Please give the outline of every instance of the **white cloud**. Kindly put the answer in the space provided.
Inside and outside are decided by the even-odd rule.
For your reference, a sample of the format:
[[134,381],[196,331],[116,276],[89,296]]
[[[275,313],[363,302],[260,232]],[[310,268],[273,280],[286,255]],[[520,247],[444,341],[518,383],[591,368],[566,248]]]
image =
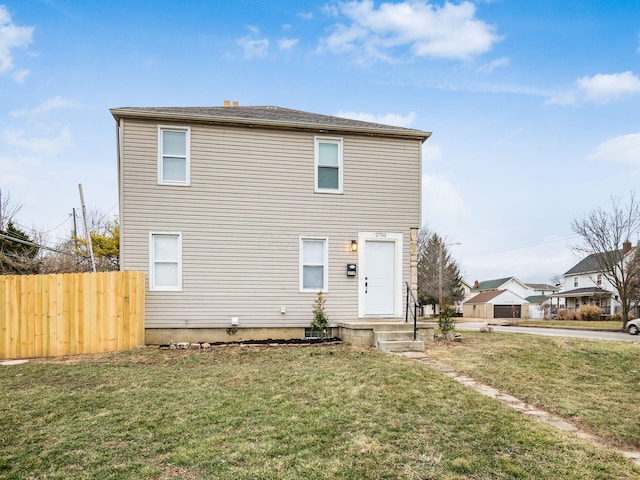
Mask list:
[[294,38],[284,38],[278,41],[278,43],[281,50],[289,50],[291,49],[298,44],[299,40],[300,39]]
[[244,54],[245,58],[250,59],[262,57],[266,56],[268,51],[269,44],[269,40],[265,38],[257,39],[253,39],[247,36],[240,39],[236,42],[242,47]]
[[586,76],[577,80],[573,88],[553,95],[548,101],[548,103],[562,105],[568,105],[587,102],[602,103],[609,103],[626,96],[640,93],[640,78],[635,75],[630,71],[620,73],[608,74],[599,73],[590,77]]
[[298,13],[297,16],[305,20],[310,20],[314,18],[313,12],[300,12],[302,13]]
[[640,79],[630,71],[621,73],[609,74],[597,74],[592,77],[584,77],[578,80],[577,84],[584,94],[587,100],[605,103],[625,95],[630,94],[640,93]]
[[19,83],[23,83],[27,77],[30,73],[31,72],[27,69],[23,69],[13,73],[13,77],[16,82]]
[[249,35],[243,37],[237,40],[237,44],[242,48],[244,56],[247,59],[259,58],[264,57],[267,55],[270,42],[267,38],[262,37],[260,30],[256,27],[250,25],[246,27],[249,31]]
[[615,137],[605,141],[597,146],[595,152],[590,155],[589,158],[617,163],[623,163],[635,165],[640,165],[640,133],[635,133]]
[[435,6],[424,0],[409,0],[399,3],[382,3],[377,9],[372,0],[341,2],[336,8],[349,21],[349,25],[335,24],[333,33],[328,37],[321,40],[321,50],[328,50],[339,53],[355,50],[366,57],[390,60],[391,56],[386,52],[397,47],[409,47],[413,55],[420,57],[459,59],[466,59],[488,52],[495,43],[502,38],[495,33],[495,27],[476,18],[476,6],[467,0],[457,5],[447,2],[442,6]]
[[24,130],[7,130],[2,132],[2,138],[6,144],[21,149],[38,154],[49,156],[54,155],[63,150],[73,145],[73,140],[69,127],[63,127],[57,134],[51,137],[27,137]]
[[402,127],[409,127],[415,120],[416,116],[415,112],[411,112],[404,116],[400,115],[401,114],[390,113],[379,115],[361,112],[350,112],[340,111],[335,115],[339,117],[363,121],[395,126]]
[[478,71],[482,73],[490,73],[496,69],[499,68],[505,67],[510,65],[510,59],[507,57],[500,57],[479,67]]
[[44,101],[39,105],[31,109],[13,110],[9,112],[12,117],[38,116],[51,111],[78,107],[78,103],[73,100],[64,98],[60,96],[54,97]]
[[[32,42],[34,27],[24,27],[18,26],[12,23],[10,14],[5,5],[0,5],[0,73],[4,73],[13,69],[13,56],[12,51],[16,48],[29,46]],[[18,74],[18,79],[21,77]]]
[[335,4],[325,4],[321,9],[322,13],[326,15],[327,16],[335,17],[339,16],[340,12],[338,8]]
[[[467,207],[461,194],[448,179],[440,175],[434,175],[424,174],[422,177],[422,202],[423,224],[437,225],[439,231],[447,231],[454,232],[455,228],[449,228],[448,225],[459,225],[460,219],[467,216]],[[439,228],[443,226],[447,228]]]

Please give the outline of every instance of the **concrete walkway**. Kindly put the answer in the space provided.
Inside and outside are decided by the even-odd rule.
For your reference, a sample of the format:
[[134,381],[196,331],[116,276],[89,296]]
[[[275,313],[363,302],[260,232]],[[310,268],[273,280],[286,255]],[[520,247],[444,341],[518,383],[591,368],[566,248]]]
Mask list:
[[423,352],[405,352],[398,355],[417,360],[442,372],[451,378],[476,391],[486,396],[499,400],[514,409],[538,419],[560,430],[572,433],[600,447],[604,447],[615,450],[640,467],[640,451],[629,450],[617,447],[601,437],[591,434],[559,417],[530,405],[526,402],[510,395],[501,392],[489,386],[483,384],[470,377],[458,373],[452,367],[445,365],[430,358]]

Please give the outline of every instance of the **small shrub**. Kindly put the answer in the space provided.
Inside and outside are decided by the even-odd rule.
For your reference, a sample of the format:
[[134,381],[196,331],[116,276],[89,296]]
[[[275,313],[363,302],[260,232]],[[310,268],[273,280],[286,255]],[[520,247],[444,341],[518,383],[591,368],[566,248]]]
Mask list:
[[455,311],[449,306],[445,306],[439,313],[439,327],[441,332],[445,339],[449,340],[453,338],[453,332],[455,328],[455,322],[454,315]]
[[574,320],[576,319],[576,315],[575,313],[568,310],[562,309],[563,310],[558,310],[558,320]]
[[322,291],[319,291],[315,300],[312,311],[314,318],[310,325],[312,330],[320,332],[322,337],[326,336],[329,324],[329,320],[327,315],[325,311],[325,302],[326,300],[323,295]]
[[[623,317],[622,314],[623,313],[617,312],[609,317],[609,319],[613,321],[622,322]],[[629,319],[631,319],[630,317]]]
[[[628,315],[628,321],[635,320],[637,317],[634,315],[630,313]],[[620,318],[620,322],[622,319],[623,318]]]
[[598,306],[591,304],[587,304],[589,305],[584,305],[579,308],[577,312],[577,319],[585,321],[595,321],[599,320],[602,313],[602,309]]

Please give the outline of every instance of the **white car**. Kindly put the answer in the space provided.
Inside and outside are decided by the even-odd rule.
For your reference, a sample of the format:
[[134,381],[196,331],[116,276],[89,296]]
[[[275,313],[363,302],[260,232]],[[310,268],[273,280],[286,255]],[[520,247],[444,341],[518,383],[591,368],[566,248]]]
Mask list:
[[637,335],[640,331],[640,318],[634,320],[628,321],[625,327],[625,329],[629,334],[633,335]]

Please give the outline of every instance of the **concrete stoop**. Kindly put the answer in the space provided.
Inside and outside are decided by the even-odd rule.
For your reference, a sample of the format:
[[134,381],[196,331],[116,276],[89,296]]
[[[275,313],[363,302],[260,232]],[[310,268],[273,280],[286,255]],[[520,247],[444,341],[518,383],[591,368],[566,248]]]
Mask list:
[[398,325],[393,327],[393,330],[374,329],[375,346],[382,352],[389,353],[416,352],[424,352],[425,348],[425,343],[421,340],[413,340],[413,327],[409,328]]

